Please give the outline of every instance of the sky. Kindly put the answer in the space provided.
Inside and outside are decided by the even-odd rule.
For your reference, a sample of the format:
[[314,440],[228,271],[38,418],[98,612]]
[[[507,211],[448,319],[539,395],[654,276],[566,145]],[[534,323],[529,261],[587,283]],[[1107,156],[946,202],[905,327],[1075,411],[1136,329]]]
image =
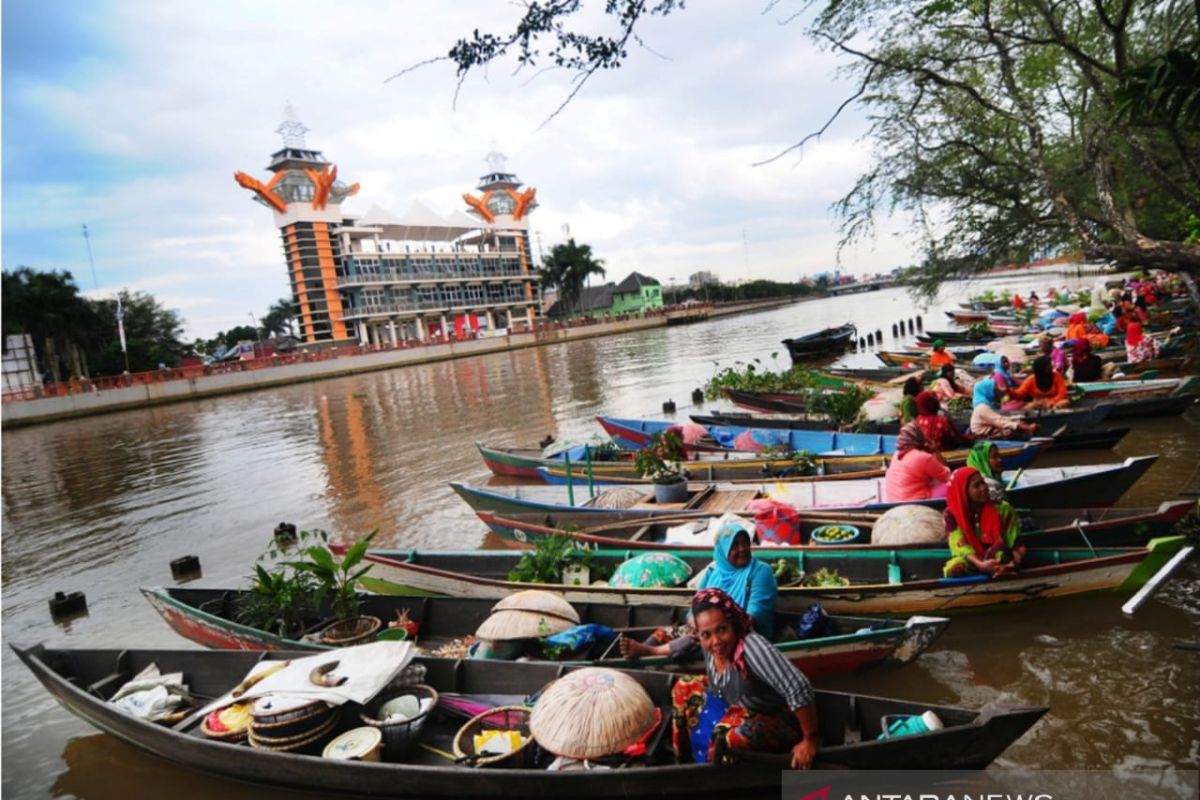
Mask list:
[[[837,254],[839,232],[830,208],[870,163],[863,118],[849,113],[818,140],[765,166],[755,166],[819,128],[854,88],[836,75],[840,61],[804,38],[801,22],[783,23],[802,3],[761,6],[733,0],[697,1],[667,18],[648,21],[623,68],[595,74],[561,112],[549,119],[573,88],[571,72],[541,66],[517,71],[511,60],[469,76],[457,94],[454,66],[435,62],[388,81],[389,75],[447,52],[456,38],[475,30],[506,32],[521,11],[517,4],[485,0],[428,0],[421,2],[186,0],[2,0],[2,262],[5,269],[69,270],[88,296],[108,296],[121,288],[149,293],[181,314],[189,340],[249,322],[290,291],[273,216],[232,180],[239,169],[265,181],[270,154],[283,146],[277,129],[289,103],[308,130],[306,143],[338,166],[340,180],[362,186],[341,208],[362,215],[375,204],[400,215],[416,200],[442,215],[465,208],[460,195],[475,189],[493,147],[507,156],[507,169],[538,191],[539,206],[531,217],[535,257],[571,236],[590,245],[614,282],[636,269],[668,286],[704,269],[727,281],[762,278],[787,282],[833,268],[856,274],[882,272],[914,261],[900,223],[884,222],[875,240]],[[591,0],[577,26],[604,31],[598,0]]]

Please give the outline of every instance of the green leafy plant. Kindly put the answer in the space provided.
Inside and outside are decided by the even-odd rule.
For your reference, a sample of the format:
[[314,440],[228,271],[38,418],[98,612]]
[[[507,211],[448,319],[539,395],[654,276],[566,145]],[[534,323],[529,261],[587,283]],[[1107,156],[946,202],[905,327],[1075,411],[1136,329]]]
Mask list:
[[[818,371],[797,367],[778,372],[759,369],[760,361],[756,359],[751,363],[735,362],[734,366],[725,368],[717,372],[704,386],[705,398],[717,399],[725,389],[776,393],[804,392],[817,385],[819,380]],[[778,354],[773,352],[772,359],[776,358]]]
[[761,453],[764,458],[775,460],[790,461],[794,463],[798,472],[805,475],[812,474],[817,468],[819,459],[806,449],[796,450],[786,443],[773,444],[763,448]]
[[811,414],[827,417],[839,427],[851,425],[859,415],[863,404],[875,394],[869,389],[856,385],[852,385],[843,390],[833,392],[820,389],[811,389],[808,394],[807,407]]
[[821,568],[816,572],[809,575],[805,578],[804,585],[812,587],[841,587],[849,585],[849,580],[841,576],[837,570],[832,570],[825,568]]
[[543,538],[537,542],[532,550],[524,552],[515,567],[507,576],[509,581],[534,583],[560,583],[563,578],[563,569],[570,565],[577,565],[588,568],[592,576],[598,578],[599,566],[593,562],[594,551],[566,535],[551,535]]
[[283,636],[295,636],[303,632],[307,622],[318,614],[319,609],[318,588],[311,576],[281,567],[269,571],[262,564],[256,564],[252,584],[248,591],[239,594],[234,602],[234,619],[241,624]]
[[312,576],[318,587],[320,599],[328,603],[334,614],[340,620],[349,620],[359,615],[360,599],[357,589],[357,580],[370,570],[371,565],[355,570],[364,558],[370,543],[379,531],[376,529],[350,547],[339,561],[325,546],[311,546],[303,551],[304,560],[287,563],[294,569]]
[[972,410],[972,398],[964,396],[957,396],[950,399],[947,404],[947,410],[952,413],[967,411]]
[[678,432],[669,430],[656,433],[652,436],[649,444],[637,453],[634,464],[635,470],[639,476],[658,484],[671,484],[683,478],[681,465],[686,458],[682,437]]

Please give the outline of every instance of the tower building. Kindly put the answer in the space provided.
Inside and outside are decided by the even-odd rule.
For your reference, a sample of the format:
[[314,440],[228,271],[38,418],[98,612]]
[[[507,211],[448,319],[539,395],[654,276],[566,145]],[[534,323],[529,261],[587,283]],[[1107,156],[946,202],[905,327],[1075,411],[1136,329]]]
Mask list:
[[241,171],[234,174],[238,184],[254,192],[254,200],[272,209],[279,229],[303,341],[313,344],[348,342],[384,346],[411,341],[448,340],[532,327],[539,310],[538,280],[530,247],[528,215],[536,206],[536,189],[523,187],[516,175],[505,170],[505,157],[494,149],[485,158],[489,169],[477,186],[478,195],[463,193],[465,208],[443,218],[416,201],[402,216],[373,205],[362,217],[346,214],[341,201],[358,193],[359,184],[346,185],[337,179],[337,167],[305,145],[305,129],[289,106],[277,132],[283,136],[283,148],[270,156],[271,179],[264,183]]

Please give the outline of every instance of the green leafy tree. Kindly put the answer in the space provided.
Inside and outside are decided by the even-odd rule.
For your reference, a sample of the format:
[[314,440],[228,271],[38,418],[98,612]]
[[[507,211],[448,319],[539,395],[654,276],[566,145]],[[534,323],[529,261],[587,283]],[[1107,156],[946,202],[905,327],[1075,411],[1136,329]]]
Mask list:
[[[1196,124],[1200,77],[1194,54],[1200,49],[1200,4],[1184,1],[1099,0],[1086,4],[1039,0],[963,3],[948,0],[822,0],[804,5],[815,14],[806,34],[848,59],[846,72],[857,88],[822,127],[779,154],[790,152],[823,133],[846,108],[857,105],[869,119],[875,159],[835,209],[842,222],[843,246],[873,234],[877,217],[901,211],[913,217],[915,244],[928,255],[919,270],[908,273],[927,292],[945,280],[1048,252],[1074,250],[1124,266],[1153,266],[1200,273],[1200,249],[1191,220],[1200,217],[1200,130]],[[546,62],[578,73],[569,101],[597,71],[622,65],[641,21],[683,9],[683,1],[609,0],[603,10],[616,29],[612,35],[587,35],[571,27],[585,3],[529,0],[509,33],[474,33],[457,41],[444,58],[456,63],[461,82],[470,71],[511,56],[521,69]]]
[[2,277],[3,309],[3,335],[28,333],[31,337],[41,369],[55,381],[63,381],[73,376],[84,377],[89,375],[88,343],[93,341],[99,329],[99,324],[93,309],[81,295],[71,273],[66,271],[40,272],[24,265],[12,271],[5,270]]
[[543,257],[543,264],[539,271],[543,284],[558,288],[560,301],[569,314],[580,310],[580,302],[584,285],[592,275],[606,276],[603,261],[594,257],[590,245],[576,243],[572,237],[566,243],[555,245],[551,252]]
[[264,331],[269,335],[278,335],[286,333],[294,336],[293,323],[296,311],[296,304],[292,298],[282,298],[271,305],[266,316],[259,319]]
[[[188,348],[182,340],[183,323],[177,311],[164,308],[153,296],[146,293],[123,290],[119,293],[124,316],[123,320],[130,372],[154,370],[160,365],[176,366]],[[92,363],[100,374],[118,374],[125,370],[125,358],[121,351],[117,331],[116,304],[114,300],[93,301],[92,305],[104,335],[91,348]]]

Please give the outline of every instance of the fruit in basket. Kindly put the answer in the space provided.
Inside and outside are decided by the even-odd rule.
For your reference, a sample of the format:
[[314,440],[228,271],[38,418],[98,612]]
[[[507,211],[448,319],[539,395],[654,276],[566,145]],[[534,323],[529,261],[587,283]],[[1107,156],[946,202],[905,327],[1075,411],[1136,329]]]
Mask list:
[[847,526],[832,525],[823,527],[814,533],[814,538],[824,542],[834,542],[845,541],[853,539],[857,536],[857,530]]

